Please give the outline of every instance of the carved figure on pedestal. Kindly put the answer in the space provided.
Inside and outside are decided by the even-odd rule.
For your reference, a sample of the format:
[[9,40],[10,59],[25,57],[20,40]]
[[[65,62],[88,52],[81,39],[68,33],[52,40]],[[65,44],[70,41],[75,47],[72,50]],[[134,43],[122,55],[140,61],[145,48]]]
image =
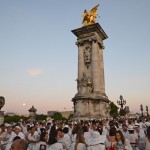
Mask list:
[[81,80],[77,80],[79,79],[75,80],[77,81],[77,89],[79,94],[81,94],[92,93],[93,91],[92,82],[91,84],[91,79],[89,77],[88,78],[84,72],[83,75],[83,76]]
[[5,104],[5,98],[1,96],[0,99],[0,111],[1,109]]
[[91,81],[92,80],[88,78],[87,87],[88,85],[88,93],[93,93],[93,87]]
[[84,50],[84,62],[87,67],[89,67],[89,65],[91,62],[91,46],[89,45],[87,45]]
[[77,89],[78,93],[81,93],[81,81],[78,79],[76,79],[77,83]]

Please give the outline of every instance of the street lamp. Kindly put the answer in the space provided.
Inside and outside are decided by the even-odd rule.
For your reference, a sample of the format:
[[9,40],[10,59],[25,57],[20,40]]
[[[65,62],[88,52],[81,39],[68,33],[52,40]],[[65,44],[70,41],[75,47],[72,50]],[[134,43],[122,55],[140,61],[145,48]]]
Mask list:
[[122,95],[120,95],[120,100],[117,100],[118,105],[120,105],[121,106],[120,111],[120,115],[123,116],[125,115],[125,111],[124,111],[123,107],[126,103],[126,100],[124,100]]
[[148,106],[146,106],[147,118],[149,115],[148,110]]
[[141,103],[140,107],[141,111],[141,115],[143,118],[143,105]]

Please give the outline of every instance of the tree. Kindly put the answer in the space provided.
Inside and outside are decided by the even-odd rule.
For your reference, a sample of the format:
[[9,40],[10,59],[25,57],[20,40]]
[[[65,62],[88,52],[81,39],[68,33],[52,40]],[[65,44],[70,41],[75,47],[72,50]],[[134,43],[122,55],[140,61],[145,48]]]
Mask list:
[[118,112],[118,107],[112,102],[109,103],[110,109],[110,115],[113,117],[117,117],[119,115]]
[[40,121],[46,120],[47,116],[48,115],[40,114],[36,114],[35,120]]
[[73,114],[70,114],[68,118],[68,120],[71,120],[73,118]]
[[4,121],[6,123],[16,122],[16,123],[20,121],[21,119],[26,120],[28,119],[28,117],[15,115],[14,116],[10,116],[6,115],[5,114]]
[[55,120],[62,120],[63,118],[61,113],[57,112],[53,114],[52,118]]

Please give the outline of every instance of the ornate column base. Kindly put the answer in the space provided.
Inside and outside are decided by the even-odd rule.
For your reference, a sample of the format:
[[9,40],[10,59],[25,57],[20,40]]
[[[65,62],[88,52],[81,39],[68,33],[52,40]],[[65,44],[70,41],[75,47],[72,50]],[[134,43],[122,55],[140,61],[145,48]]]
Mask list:
[[72,100],[74,103],[74,115],[73,119],[77,119],[86,120],[93,118],[94,119],[106,118],[110,117],[109,112],[109,107],[108,109],[109,104],[109,100],[106,98],[101,97],[100,99],[100,97],[94,98],[96,97],[89,96],[89,98],[86,94],[86,96],[75,96]]

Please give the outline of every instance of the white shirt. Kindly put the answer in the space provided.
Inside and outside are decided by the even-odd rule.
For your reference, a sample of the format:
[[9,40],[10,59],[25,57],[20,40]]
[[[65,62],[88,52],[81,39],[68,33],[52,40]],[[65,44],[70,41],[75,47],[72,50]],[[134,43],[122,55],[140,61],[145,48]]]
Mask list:
[[126,132],[122,129],[121,131],[124,137],[124,138],[128,138],[127,137],[129,133],[128,129]]
[[[32,136],[31,133],[28,135],[28,140],[37,142],[39,138],[39,135],[37,131],[36,130]],[[28,149],[29,150],[33,150],[35,148],[36,144],[37,143],[30,143]]]
[[76,142],[76,135],[78,134],[74,134],[74,136],[72,133],[71,138],[71,142],[74,143]]
[[129,134],[128,133],[127,138],[130,142],[131,143],[136,143],[137,136],[134,134]]
[[147,137],[144,138],[145,144],[145,150],[150,150],[150,142]]
[[[35,150],[39,150],[43,145],[43,150],[47,150],[46,149],[47,146],[46,142],[39,141],[41,142],[36,143]],[[44,148],[45,148],[45,149],[44,149]]]
[[12,136],[9,138],[8,142],[12,142],[15,137],[18,136],[22,139],[25,139],[25,135],[21,132],[20,131],[18,135],[14,132],[12,132]]
[[[77,150],[87,150],[86,145],[82,143],[78,143],[77,148]],[[75,150],[75,144],[74,142],[71,146],[71,150]]]
[[71,139],[69,135],[68,134],[64,134],[64,137],[59,140],[60,144],[61,142],[64,148],[65,149],[69,149],[71,146]]
[[55,143],[51,145],[49,145],[47,146],[47,150],[63,150],[63,147],[61,143]]
[[25,137],[23,133],[21,132],[20,131],[18,135],[14,132],[12,132],[11,136],[8,141],[8,145],[7,143],[6,148],[5,150],[9,150],[11,146],[12,142],[13,144],[13,139],[17,136],[19,136],[21,139],[25,139]]

